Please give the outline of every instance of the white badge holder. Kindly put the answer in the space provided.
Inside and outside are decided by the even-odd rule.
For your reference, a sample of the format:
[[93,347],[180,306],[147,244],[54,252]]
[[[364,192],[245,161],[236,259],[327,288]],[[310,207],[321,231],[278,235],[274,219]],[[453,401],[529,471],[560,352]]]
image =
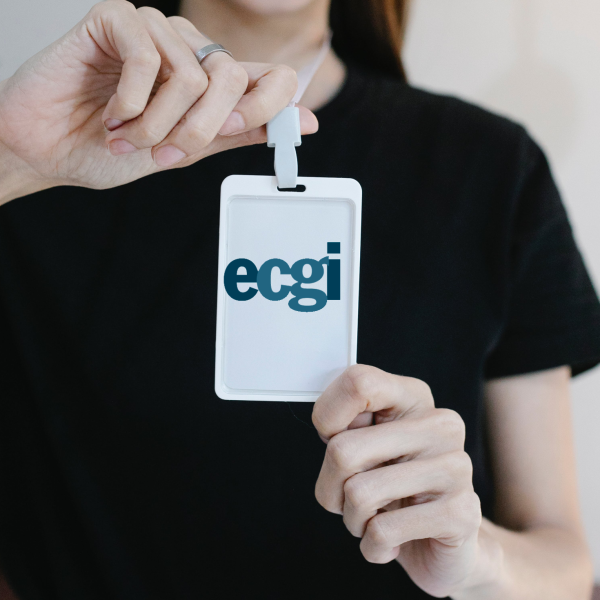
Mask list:
[[[301,143],[299,119],[295,100],[268,124],[268,145],[275,148],[275,177],[233,175],[223,181],[221,193],[215,383],[215,391],[220,398],[230,400],[294,401],[315,401],[328,385],[349,366],[356,363],[362,193],[360,185],[353,179],[329,178],[298,178],[295,147]],[[304,73],[298,73],[305,88],[329,49],[327,38],[318,56]]]

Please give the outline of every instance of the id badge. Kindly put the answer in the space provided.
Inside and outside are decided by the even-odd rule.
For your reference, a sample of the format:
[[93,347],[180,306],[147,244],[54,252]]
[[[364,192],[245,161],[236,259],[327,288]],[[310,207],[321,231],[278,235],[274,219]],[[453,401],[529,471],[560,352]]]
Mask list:
[[221,193],[215,383],[215,391],[220,398],[230,400],[291,401],[315,401],[328,385],[349,366],[356,363],[362,190],[354,179],[298,177],[296,191],[279,191],[276,177],[233,175],[223,181]]

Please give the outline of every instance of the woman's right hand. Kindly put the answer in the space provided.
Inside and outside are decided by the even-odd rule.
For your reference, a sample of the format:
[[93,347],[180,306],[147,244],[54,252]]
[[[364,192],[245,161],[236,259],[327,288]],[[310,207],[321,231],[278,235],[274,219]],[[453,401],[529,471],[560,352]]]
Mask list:
[[[237,62],[224,52],[212,53],[199,65],[194,53],[210,42],[188,21],[180,17],[167,18],[154,8],[136,8],[125,0],[107,0],[94,6],[85,18],[62,38],[30,59],[11,77],[0,84],[0,170],[12,184],[3,186],[5,199],[57,185],[76,185],[100,189],[114,187],[167,168],[186,166],[206,156],[226,149],[267,141],[264,124],[288,104],[297,86],[296,73],[287,66]],[[300,108],[302,134],[314,133],[318,126],[315,116],[306,109]]]

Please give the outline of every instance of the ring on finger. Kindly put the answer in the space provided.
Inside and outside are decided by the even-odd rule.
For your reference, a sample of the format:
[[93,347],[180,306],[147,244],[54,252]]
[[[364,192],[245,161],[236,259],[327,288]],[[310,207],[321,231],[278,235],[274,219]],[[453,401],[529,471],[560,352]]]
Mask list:
[[224,52],[233,58],[232,53],[219,44],[212,43],[205,46],[196,52],[195,55],[200,65],[204,59],[211,54],[217,52]]

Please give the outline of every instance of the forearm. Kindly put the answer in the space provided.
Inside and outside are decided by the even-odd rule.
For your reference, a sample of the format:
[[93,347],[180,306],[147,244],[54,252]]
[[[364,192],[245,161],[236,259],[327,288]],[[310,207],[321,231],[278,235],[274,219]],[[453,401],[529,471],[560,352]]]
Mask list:
[[587,547],[581,537],[571,531],[557,527],[541,527],[522,532],[513,532],[484,520],[479,535],[479,553],[476,570],[465,591],[452,595],[453,600],[588,600],[592,597],[593,571]]
[[3,92],[8,80],[0,82],[0,205],[4,204],[10,200],[52,187],[52,184],[44,179],[37,173],[23,160],[13,153],[7,145],[3,143],[2,132],[2,114]]
[[11,200],[51,187],[51,185],[40,177],[20,159],[11,152],[2,142],[0,137],[0,205],[4,204]]
[[3,152],[0,145],[0,205],[4,204],[12,200],[41,190],[47,187],[34,179],[30,179],[23,173],[12,165]]

